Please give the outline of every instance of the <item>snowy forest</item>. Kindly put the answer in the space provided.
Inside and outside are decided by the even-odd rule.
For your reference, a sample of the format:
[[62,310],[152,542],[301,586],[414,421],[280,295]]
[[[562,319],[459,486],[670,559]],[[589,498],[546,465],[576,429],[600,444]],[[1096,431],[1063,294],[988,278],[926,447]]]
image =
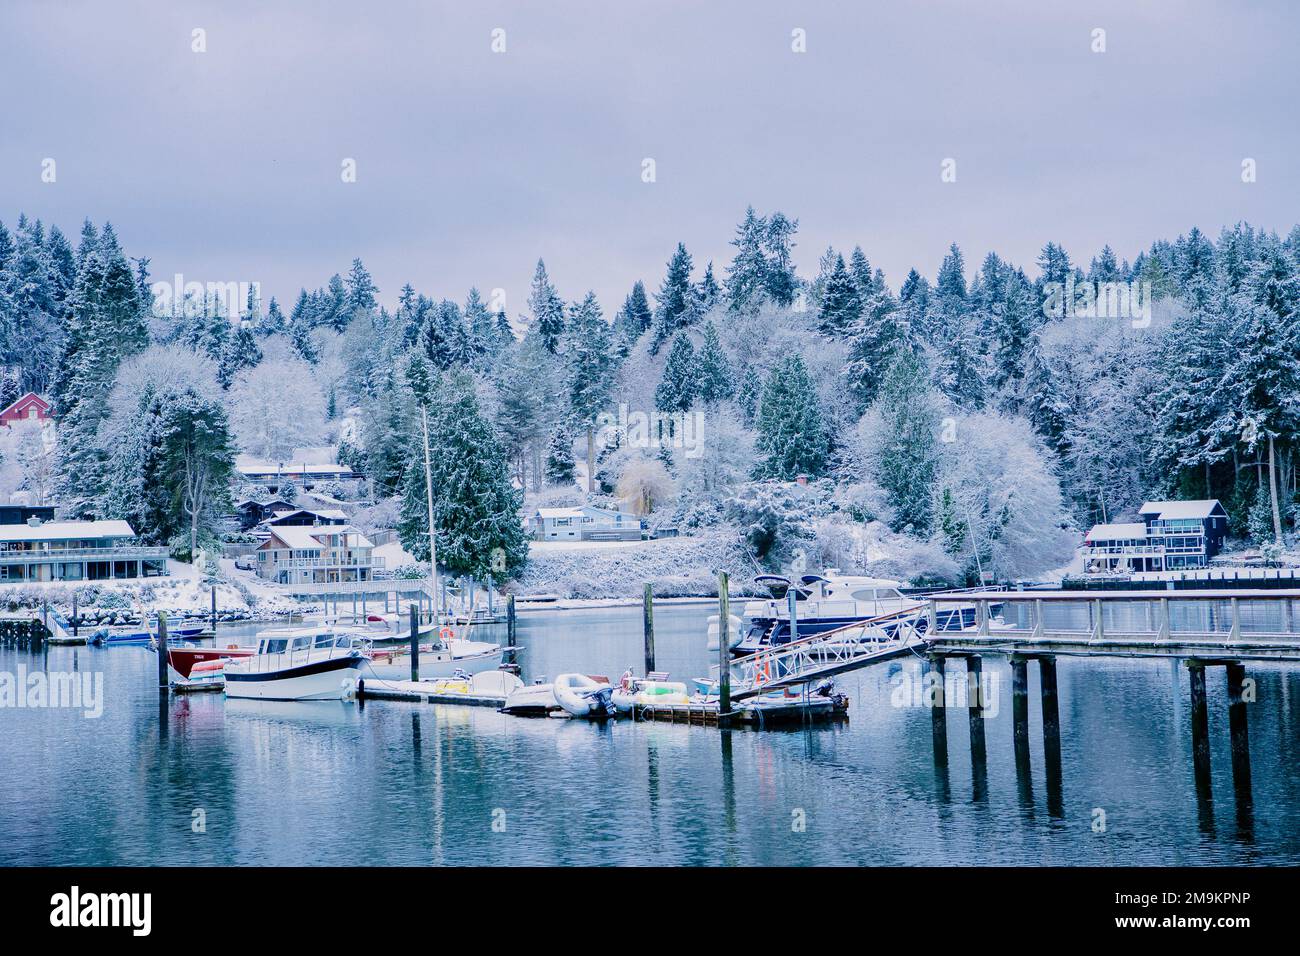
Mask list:
[[[1300,227],[1284,238],[1240,223],[1212,238],[1194,229],[1123,259],[1110,246],[1080,256],[1048,241],[1035,262],[1017,264],[989,251],[977,265],[954,243],[932,280],[913,269],[893,288],[862,248],[824,250],[815,274],[797,274],[798,220],[749,208],[735,229],[729,263],[699,262],[679,243],[659,273],[630,282],[622,303],[599,303],[580,276],[552,276],[540,258],[525,306],[512,314],[481,290],[389,290],[387,305],[362,260],[286,305],[251,291],[236,315],[219,297],[179,297],[160,309],[146,256],[129,256],[111,225],[84,224],[77,239],[23,216],[0,233],[0,406],[31,390],[52,400],[58,433],[53,442],[16,427],[0,437],[0,496],[21,492],[69,517],[126,518],[145,541],[168,544],[181,560],[229,534],[233,503],[258,492],[237,484],[235,454],[281,462],[298,447],[328,445],[365,480],[338,490],[364,528],[395,528],[410,554],[428,560],[423,442],[430,442],[440,563],[455,573],[519,575],[529,558],[520,516],[529,508],[590,502],[644,515],[648,526],[716,540],[758,568],[841,567],[941,583],[1034,578],[1066,565],[1092,522],[1122,520],[1149,498],[1214,497],[1225,503],[1234,536],[1277,551],[1295,529],[1300,369]],[[1051,308],[1060,291],[1119,285],[1149,290],[1150,316],[1109,315],[1090,297]],[[652,428],[626,427],[639,414]]]

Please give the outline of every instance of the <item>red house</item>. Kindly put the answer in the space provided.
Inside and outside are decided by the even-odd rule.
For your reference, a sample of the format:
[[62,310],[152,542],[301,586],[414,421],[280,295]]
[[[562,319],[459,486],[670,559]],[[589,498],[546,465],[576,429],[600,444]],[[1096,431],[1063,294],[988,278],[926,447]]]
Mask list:
[[44,421],[51,419],[52,405],[35,393],[29,392],[18,399],[0,412],[0,425],[8,426],[15,421],[26,419],[32,419]]

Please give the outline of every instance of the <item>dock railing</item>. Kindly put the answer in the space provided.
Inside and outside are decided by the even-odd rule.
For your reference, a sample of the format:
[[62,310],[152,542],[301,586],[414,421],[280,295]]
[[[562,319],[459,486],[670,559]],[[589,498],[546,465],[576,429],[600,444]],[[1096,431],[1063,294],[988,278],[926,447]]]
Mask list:
[[1056,644],[1122,653],[1212,651],[1219,649],[1258,650],[1263,657],[1300,656],[1300,637],[1294,603],[1300,599],[1300,590],[1260,589],[1126,591],[1019,591],[934,595],[928,598],[931,623],[954,603],[974,603],[976,611],[974,628],[931,630],[926,639],[947,644],[994,645],[1000,642]]

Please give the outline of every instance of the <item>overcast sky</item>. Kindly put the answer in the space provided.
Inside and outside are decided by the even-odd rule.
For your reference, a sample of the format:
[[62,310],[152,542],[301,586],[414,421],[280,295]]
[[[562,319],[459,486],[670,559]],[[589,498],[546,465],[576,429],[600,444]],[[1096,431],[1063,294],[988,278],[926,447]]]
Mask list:
[[[75,235],[83,218],[113,221],[129,254],[151,257],[153,276],[203,281],[256,280],[284,302],[362,257],[390,305],[402,284],[462,301],[469,286],[506,289],[512,317],[523,309],[534,264],[541,255],[566,299],[593,287],[611,316],[637,277],[656,290],[675,242],[720,268],[730,259],[729,239],[747,204],[799,218],[798,265],[810,277],[824,247],[861,245],[895,288],[912,265],[932,277],[949,242],[959,242],[972,269],[990,248],[1028,267],[1049,238],[1086,263],[1106,241],[1124,258],[1195,225],[1212,234],[1241,218],[1283,233],[1300,220],[1300,70],[1293,47],[1300,34],[1300,3],[1133,0],[1118,2],[768,2],[335,2],[5,2],[0,7],[0,219],[11,227],[20,210]],[[1244,158],[1257,161],[1257,182],[1241,182]],[[940,181],[945,158],[956,159],[957,182]],[[40,181],[45,158],[56,160],[56,183]],[[206,53],[192,52],[194,28],[206,30]],[[357,182],[340,179],[345,158],[356,160]],[[806,53],[792,52],[794,29],[806,30]],[[641,181],[646,157],[655,159],[657,182]],[[1104,28],[1106,53],[1093,53],[1093,29]],[[495,28],[505,30],[506,53],[490,49]]]

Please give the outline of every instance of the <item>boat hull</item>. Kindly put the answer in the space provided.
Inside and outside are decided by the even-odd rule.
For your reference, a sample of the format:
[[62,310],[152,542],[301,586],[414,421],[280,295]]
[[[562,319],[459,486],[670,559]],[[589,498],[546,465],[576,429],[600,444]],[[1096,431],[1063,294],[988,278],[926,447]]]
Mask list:
[[[494,646],[492,650],[458,655],[454,652],[421,650],[418,677],[420,681],[449,679],[456,675],[457,671],[470,675],[497,669],[501,663],[505,648]],[[410,655],[380,655],[370,660],[364,671],[366,675],[387,680],[409,680],[411,676]]]
[[230,698],[291,701],[340,700],[350,698],[368,660],[359,654],[330,658],[272,671],[258,671],[241,668],[238,664],[226,667],[225,674],[225,694]]

